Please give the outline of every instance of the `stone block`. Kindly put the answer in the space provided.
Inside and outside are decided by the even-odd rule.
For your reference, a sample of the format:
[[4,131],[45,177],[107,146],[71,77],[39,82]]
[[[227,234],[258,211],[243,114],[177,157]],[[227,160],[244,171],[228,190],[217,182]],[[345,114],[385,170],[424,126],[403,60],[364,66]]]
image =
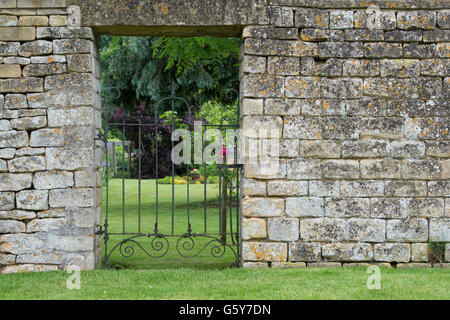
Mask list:
[[288,179],[298,180],[309,179],[319,179],[321,176],[321,160],[311,159],[307,159],[303,160],[292,160],[287,163],[286,176],[287,174]]
[[36,28],[32,27],[0,27],[0,39],[2,39],[2,41],[30,41],[35,40],[36,34]]
[[54,63],[50,64],[33,64],[26,66],[23,70],[23,75],[28,77],[29,76],[45,76],[58,74],[62,74],[67,72],[67,68],[66,64]]
[[6,64],[0,64],[0,78],[20,78],[21,76],[21,69],[20,65]]
[[398,139],[402,137],[404,128],[404,123],[403,119],[399,118],[361,118],[360,133],[360,138],[385,139]]
[[78,54],[89,53],[94,54],[94,48],[93,44],[91,40],[81,39],[75,38],[77,39],[69,39],[53,40],[53,52],[56,54]]
[[244,241],[243,244],[243,259],[247,261],[267,261],[280,262],[287,261],[287,243],[276,243],[256,242],[252,242]]
[[271,24],[275,26],[276,27],[293,27],[294,25],[294,12],[292,9],[283,7],[270,7],[271,15]]
[[409,43],[405,43],[403,46],[403,54],[405,58],[431,58],[435,56],[435,52],[436,48],[435,44],[427,44]]
[[317,180],[319,181],[309,181],[309,193],[311,196],[322,197],[332,197],[339,196],[340,194],[340,186],[339,181],[329,181],[325,180],[321,181]]
[[405,219],[393,219],[387,221],[387,227],[386,231],[387,240],[399,242],[421,242],[428,241],[428,222],[426,219],[414,218],[409,218]]
[[327,139],[336,139],[340,140],[349,139],[355,139],[359,138],[360,131],[361,119],[357,117],[325,117],[320,120],[322,127],[322,138]]
[[65,188],[72,187],[74,184],[73,173],[66,171],[48,171],[44,172],[38,172],[34,175],[33,182],[33,186],[37,189],[50,189]]
[[411,246],[411,261],[416,262],[427,262],[429,253],[428,252],[429,248],[427,243],[412,243]]
[[324,202],[323,198],[313,197],[299,197],[295,198],[286,198],[286,215],[289,217],[324,217]]
[[271,181],[267,183],[268,196],[296,196],[307,195],[308,191],[308,181],[292,181],[280,180],[278,181]]
[[275,115],[279,116],[284,115],[300,115],[302,106],[302,100],[294,99],[266,99],[265,104],[264,113],[268,115]]
[[43,40],[36,40],[38,41],[27,42],[23,43],[20,47],[19,51],[19,55],[24,56],[22,57],[27,57],[39,55],[44,55],[51,54],[53,50],[53,47],[52,42]]
[[448,218],[431,218],[429,221],[429,239],[430,241],[439,242],[450,242],[450,219]]
[[56,27],[67,26],[67,16],[63,15],[51,15],[49,18],[49,25],[53,27]]
[[412,197],[427,196],[427,186],[426,182],[422,181],[387,181],[385,184],[385,195],[392,197],[403,197],[401,196]]
[[380,63],[378,60],[364,59],[347,59],[343,65],[343,75],[346,76],[365,77],[369,77],[378,76],[380,73]]
[[353,15],[353,11],[349,10],[334,10],[330,12],[330,28],[333,29],[349,29],[353,28],[353,21],[354,17]]
[[242,204],[242,212],[244,216],[249,217],[273,217],[282,216],[284,213],[284,199],[268,198],[249,198],[247,199],[243,199]]
[[15,264],[17,265],[12,265],[4,267],[1,271],[0,273],[5,274],[19,273],[30,272],[44,272],[55,271],[59,270],[57,265],[53,265],[31,264]]
[[93,206],[94,202],[94,194],[93,189],[82,188],[84,189],[58,189],[50,190],[49,197],[49,204],[51,208],[62,208],[85,207],[89,207]]
[[298,156],[299,152],[299,141],[295,139],[282,139],[284,140],[280,140],[280,146],[279,144],[280,150],[279,149],[280,154],[280,157],[290,158],[294,158]]
[[385,157],[389,156],[389,142],[381,140],[360,140],[356,141],[344,141],[342,145],[342,158],[364,158]]
[[20,42],[6,42],[0,41],[0,56],[13,56],[17,55],[20,47]]
[[0,219],[11,220],[30,220],[36,218],[36,216],[35,212],[31,211],[17,210],[13,210],[9,211],[0,211]]
[[48,190],[25,190],[17,193],[16,198],[17,208],[27,210],[44,210],[48,209]]
[[243,179],[241,182],[241,191],[243,196],[265,196],[266,194],[266,183],[264,182],[251,179]]
[[385,40],[388,42],[400,42],[404,43],[413,42],[421,42],[422,40],[422,32],[420,31],[411,31],[395,30],[397,31],[393,31],[385,32],[384,37],[385,35]]
[[318,54],[320,58],[364,58],[364,46],[362,42],[323,42],[318,44]]
[[[245,116],[243,122],[243,128],[247,128],[243,132],[244,136],[249,138],[258,139],[270,138],[275,139],[281,137],[282,127],[283,127],[282,118],[275,116]],[[85,118],[88,119],[88,117]]]
[[0,206],[1,210],[11,210],[15,208],[15,196],[13,192],[0,192]]
[[[268,73],[278,75],[300,75],[300,59],[297,57],[268,57]],[[264,60],[264,66],[265,64],[265,58]]]
[[397,14],[397,28],[402,29],[434,29],[436,26],[436,13],[428,11],[399,11]]
[[290,139],[307,139],[309,140],[320,139],[322,135],[322,130],[321,123],[320,119],[315,118],[297,117],[285,117],[284,119],[283,138]]
[[346,219],[320,218],[313,218],[311,219],[302,219],[300,226],[300,236],[302,240],[311,241],[341,241],[345,239],[346,231]]
[[242,222],[242,236],[244,240],[257,239],[263,239],[267,238],[267,230],[266,223],[265,219],[251,218],[249,219],[243,219]]
[[419,60],[411,59],[385,59],[380,61],[380,71],[382,77],[407,77],[405,78],[417,77],[420,75],[421,69],[421,64],[422,64]]
[[80,107],[78,108],[62,109],[56,108],[52,108],[48,109],[48,120],[49,118],[48,126],[51,127],[76,126],[91,125],[94,118],[93,113],[93,108],[89,107]]
[[285,86],[286,96],[292,98],[316,98],[321,97],[321,88],[320,79],[316,77],[286,77],[286,82]]
[[242,93],[244,97],[260,98],[275,97],[284,97],[284,79],[279,76],[247,75],[243,77],[242,89]]
[[330,179],[359,179],[359,162],[355,160],[327,160],[323,162],[323,177]]
[[385,243],[381,244],[374,244],[374,257],[375,261],[390,262],[409,262],[411,258],[411,251],[410,244],[392,243]]
[[312,140],[310,141],[300,141],[300,155],[305,158],[317,158],[321,159],[330,158],[341,158],[341,144],[339,141],[325,140]]
[[49,18],[46,16],[22,16],[19,18],[18,25],[20,27],[39,27],[48,26],[49,22]]
[[29,77],[24,78],[16,79],[0,79],[0,93],[8,92],[9,93],[16,93],[37,92],[41,92],[44,90],[43,85],[43,79],[39,78]]
[[[265,57],[253,56],[245,56],[242,62],[242,66],[244,74],[245,73],[264,73],[266,69],[266,59]],[[76,63],[75,66],[79,66],[79,63]]]
[[[49,27],[38,27],[36,31],[36,38],[41,39],[62,39],[66,40],[58,43],[62,45],[69,42],[68,39],[86,39],[93,40],[94,38],[92,28],[86,27],[71,28],[67,27],[56,27],[53,26]],[[82,46],[81,42],[77,46]],[[77,52],[68,52],[70,54]],[[82,42],[82,43],[87,45],[86,42]],[[90,51],[86,53],[91,53]]]
[[371,261],[373,258],[373,250],[372,245],[365,243],[332,243],[322,245],[322,254],[323,258],[329,261],[341,261],[352,262]]
[[7,94],[5,97],[4,105],[5,109],[21,109],[28,108],[27,99],[25,95],[21,94]]
[[402,44],[398,43],[378,42],[372,43],[365,43],[363,49],[364,54],[363,56],[367,58],[400,58],[403,53],[403,49]]
[[368,219],[352,218],[347,220],[347,230],[345,240],[352,241],[375,242],[385,242],[386,226],[386,221],[381,219]]
[[18,157],[12,160],[8,160],[8,168],[9,172],[16,173],[32,172],[41,171],[46,169],[46,165],[45,158],[41,156],[30,156],[28,157]]
[[25,232],[25,224],[22,222],[14,220],[0,220],[0,234],[20,233]]
[[404,218],[408,217],[409,213],[408,206],[408,200],[403,198],[370,198],[371,206],[371,218],[387,218],[391,219],[400,218]]
[[355,98],[361,98],[363,94],[363,81],[360,79],[328,79],[322,78],[320,83],[322,93],[324,98],[332,98],[330,99],[338,98],[342,99]]
[[45,127],[47,124],[47,117],[45,116],[37,116],[35,117],[23,117],[16,119],[12,119],[11,121],[11,125],[13,129],[20,130],[33,130]]
[[402,175],[403,179],[428,180],[439,179],[441,175],[441,163],[437,160],[411,160],[407,159],[403,160],[402,171]]
[[361,170],[361,177],[365,179],[400,179],[401,175],[401,161],[397,160],[387,159],[371,159],[369,160],[361,160],[360,164]]
[[298,28],[277,28],[269,26],[248,26],[244,28],[242,37],[245,38],[273,39],[285,39],[298,40]]
[[268,235],[269,240],[276,241],[294,241],[298,240],[299,236],[299,219],[293,218],[269,218],[267,227]]
[[0,148],[19,148],[24,147],[28,145],[28,136],[26,131],[0,131]]
[[391,141],[391,150],[393,158],[422,158],[425,154],[425,145],[423,142],[415,141]]
[[46,156],[47,170],[74,170],[86,168],[92,167],[93,155],[92,149],[88,148],[77,148],[64,147],[60,148],[46,148]]
[[295,11],[295,26],[303,28],[329,28],[329,14],[326,10],[306,9],[299,9]]
[[336,197],[331,198],[325,198],[325,217],[342,218],[354,217],[367,218],[370,216],[370,200],[367,198],[352,198]]
[[16,174],[6,173],[0,173],[0,191],[21,191],[19,190],[27,189],[31,187],[32,179],[32,174],[30,173],[20,173]]
[[368,180],[359,180],[357,181],[341,181],[341,193],[343,196],[356,197],[383,196],[384,192],[384,181]]

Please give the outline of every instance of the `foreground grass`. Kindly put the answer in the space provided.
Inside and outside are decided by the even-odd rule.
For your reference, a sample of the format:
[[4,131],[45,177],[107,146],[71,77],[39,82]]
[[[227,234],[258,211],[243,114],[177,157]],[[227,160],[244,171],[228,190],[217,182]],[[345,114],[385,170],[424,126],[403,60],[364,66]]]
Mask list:
[[64,272],[37,273],[0,275],[0,299],[251,299],[268,299],[272,300],[289,299],[450,299],[450,271],[443,269],[395,269],[381,268],[381,290],[368,290],[366,286],[368,275],[365,268],[354,268],[306,269],[266,269],[262,270],[240,269],[208,270],[187,269],[171,270],[124,270],[116,271],[100,270],[81,272],[81,290],[68,290],[65,285],[69,275]]

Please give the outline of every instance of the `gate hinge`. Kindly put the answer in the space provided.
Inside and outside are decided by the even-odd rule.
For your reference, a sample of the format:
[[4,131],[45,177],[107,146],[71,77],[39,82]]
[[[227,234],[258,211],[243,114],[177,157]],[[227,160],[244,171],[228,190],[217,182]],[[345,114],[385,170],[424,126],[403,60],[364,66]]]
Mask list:
[[95,140],[99,140],[104,141],[105,137],[106,139],[106,134],[104,133],[98,132],[95,138]]
[[105,233],[102,226],[100,226],[99,230],[94,233],[96,235],[103,235]]

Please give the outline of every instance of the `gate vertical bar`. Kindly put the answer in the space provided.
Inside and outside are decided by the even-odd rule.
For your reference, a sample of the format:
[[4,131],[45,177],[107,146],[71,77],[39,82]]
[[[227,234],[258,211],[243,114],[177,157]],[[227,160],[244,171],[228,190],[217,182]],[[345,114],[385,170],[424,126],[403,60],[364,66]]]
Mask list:
[[125,171],[125,150],[124,146],[125,140],[125,116],[124,114],[122,121],[122,215],[123,231],[124,235],[126,231],[125,222],[125,175],[124,177]]
[[103,138],[104,138],[105,152],[105,158],[106,190],[106,204],[105,211],[104,234],[104,243],[105,249],[104,247],[105,256],[104,254],[105,259],[104,264],[105,267],[108,267],[108,242],[109,238],[108,233],[108,221],[109,193],[109,182],[108,149],[108,141],[107,134],[109,129],[108,127],[108,123],[107,108],[105,107],[104,115],[104,119],[105,123],[104,126],[104,130],[105,130]]
[[[172,175],[172,235],[174,235],[175,234],[174,229],[174,225],[175,205],[175,172],[174,163],[172,159],[171,163]],[[172,78],[171,99],[171,108],[172,114],[171,118],[172,122],[172,134],[175,128],[174,114],[175,102],[175,84],[173,79]],[[171,140],[171,145],[173,151],[174,148],[174,142],[172,138]]]
[[142,144],[141,137],[142,130],[141,125],[141,119],[139,119],[138,136],[138,186],[138,202],[139,200],[138,209],[138,232],[141,233],[141,155],[142,157],[141,148],[141,142]]
[[159,204],[158,193],[159,166],[158,149],[158,126],[159,120],[157,107],[156,106],[154,113],[155,111],[155,155],[156,161],[155,159],[156,166],[155,164],[156,169],[155,173],[156,181],[156,196],[155,194],[156,200],[155,209],[156,215],[155,226],[154,230],[155,234],[158,234],[158,202]]

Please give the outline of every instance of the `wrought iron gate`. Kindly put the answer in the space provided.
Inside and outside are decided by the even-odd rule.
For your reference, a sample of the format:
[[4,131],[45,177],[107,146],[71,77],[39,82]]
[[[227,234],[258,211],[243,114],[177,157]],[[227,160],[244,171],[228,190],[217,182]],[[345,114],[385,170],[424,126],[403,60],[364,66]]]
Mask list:
[[[172,81],[171,96],[161,99],[153,108],[153,118],[146,121],[129,122],[123,116],[121,121],[112,118],[105,108],[104,117],[104,132],[100,137],[104,144],[103,169],[104,175],[104,204],[103,208],[104,224],[99,233],[104,237],[104,267],[111,267],[110,260],[113,253],[118,252],[125,258],[133,257],[138,249],[150,258],[162,258],[172,251],[184,258],[192,258],[209,251],[211,257],[220,258],[229,250],[234,258],[233,266],[240,266],[240,186],[242,167],[238,162],[238,141],[234,147],[234,159],[231,164],[217,163],[218,179],[218,198],[213,198],[211,207],[207,171],[207,163],[202,155],[202,165],[204,176],[199,179],[192,174],[190,163],[186,165],[185,188],[186,202],[181,207],[174,197],[181,187],[176,187],[175,163],[171,161],[170,175],[171,193],[171,204],[169,208],[162,208],[159,194],[161,186],[159,182],[158,166],[161,155],[158,151],[159,136],[158,125],[161,120],[161,107],[165,102],[171,105],[171,119],[167,121],[172,133],[175,128],[175,103],[182,103],[187,109],[187,126],[192,128],[193,118],[191,107],[185,99],[176,96],[174,83]],[[123,140],[114,144],[122,146],[121,164],[119,181],[121,185],[121,200],[110,194],[111,172],[110,151],[108,145],[108,132],[115,128],[116,133],[120,130]],[[218,124],[211,124],[202,119],[201,124],[201,144],[203,153],[206,146],[204,131],[211,128],[222,131],[239,128],[239,93],[233,89],[227,92],[227,98],[236,102],[237,108],[237,117],[234,124],[224,123],[223,117]],[[153,179],[142,178],[143,152],[144,148],[143,137],[151,136],[152,143],[154,171],[156,175]],[[197,185],[194,192],[199,192],[198,184],[202,184],[203,194],[202,208],[193,215],[191,208],[192,184],[195,180]],[[132,201],[127,196],[127,188],[130,183],[137,184],[137,203],[133,215],[127,207],[127,202]],[[142,183],[154,183],[154,194],[144,194],[142,191]],[[137,143],[126,141],[127,134],[131,129],[137,137]],[[133,180],[126,179],[130,174],[130,162],[134,162],[136,169]],[[153,202],[152,208],[144,208],[142,202],[151,196]],[[111,221],[111,214],[115,215],[116,224],[120,213],[121,226],[112,226]],[[111,208],[112,196],[116,204],[114,214]],[[184,228],[180,226],[180,219],[184,219]],[[130,227],[127,219],[134,219]],[[171,138],[172,150],[175,142]],[[117,201],[122,204],[117,209]],[[219,156],[224,157],[223,151]]]

